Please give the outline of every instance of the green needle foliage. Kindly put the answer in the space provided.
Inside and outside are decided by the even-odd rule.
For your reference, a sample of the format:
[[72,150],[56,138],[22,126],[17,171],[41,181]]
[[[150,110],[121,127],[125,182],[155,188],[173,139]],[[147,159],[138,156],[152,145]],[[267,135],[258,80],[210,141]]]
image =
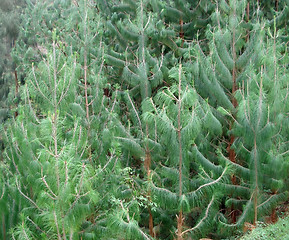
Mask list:
[[[144,103],[143,107],[146,111],[145,118],[154,127],[156,141],[164,147],[164,153],[163,160],[158,162],[158,166],[154,172],[151,182],[152,187],[153,199],[160,208],[172,217],[177,214],[175,229],[167,229],[163,229],[166,234],[170,233],[171,235],[164,235],[163,238],[172,238],[176,233],[177,239],[185,239],[189,235],[194,238],[204,236],[212,230],[216,219],[213,217],[218,210],[218,200],[221,195],[222,186],[228,172],[228,167],[213,164],[200,153],[196,144],[197,138],[205,124],[213,127],[213,122],[221,127],[220,123],[213,116],[206,102],[199,98],[196,92],[189,83],[181,65],[177,68],[173,68],[169,71],[171,79],[177,82],[169,88],[165,87],[155,96],[155,100],[149,99]],[[206,126],[208,131],[212,131],[210,127]]]
[[27,209],[23,209],[23,224],[19,225],[11,235],[17,237],[22,232],[33,233],[31,237],[35,238],[37,234],[45,236],[49,239],[53,239],[76,234],[80,231],[83,222],[90,213],[91,208],[98,198],[98,194],[92,190],[96,173],[91,167],[81,160],[86,144],[87,133],[81,129],[80,120],[76,116],[74,122],[68,121],[69,117],[67,109],[69,103],[75,101],[76,81],[77,77],[75,57],[67,58],[57,48],[55,40],[46,61],[41,62],[38,66],[32,66],[31,72],[27,78],[27,82],[23,89],[23,97],[26,103],[19,110],[19,116],[7,132],[7,141],[11,144],[6,157],[11,160],[11,167],[15,173],[15,183],[19,192],[29,205]]
[[[276,41],[276,29],[272,40],[272,36],[268,40],[272,45],[264,43],[264,36],[266,25],[259,20],[248,29],[243,26],[246,2],[242,1],[237,2],[231,1],[230,5],[220,4],[220,12],[218,11],[212,16],[217,27],[207,34],[210,40],[210,54],[205,58],[205,53],[199,50],[200,62],[198,71],[199,79],[196,88],[200,90],[201,95],[209,98],[210,103],[223,113],[228,125],[224,125],[223,130],[226,130],[229,137],[226,156],[221,153],[221,158],[225,159],[235,167],[236,175],[232,176],[233,192],[228,189],[228,199],[225,206],[232,208],[232,227],[241,226],[246,220],[255,224],[261,216],[269,213],[278,203],[286,199],[288,193],[283,190],[283,181],[286,170],[286,164],[278,152],[279,144],[273,139],[279,135],[280,124],[277,118],[270,117],[271,113],[279,108],[276,99],[281,105],[282,99],[279,94],[270,94],[271,90],[264,90],[263,85],[274,86],[274,91],[283,91],[281,75],[285,68],[278,73],[278,67],[282,68],[281,62],[277,65],[279,52],[282,47]],[[269,77],[264,78],[265,73],[270,75],[269,64],[273,64],[274,74]],[[247,188],[247,191],[236,191],[237,185]],[[213,90],[203,88],[208,84],[212,84]],[[274,64],[266,52],[272,52]],[[272,169],[279,169],[278,174]],[[227,14],[221,19],[222,14]],[[197,49],[202,49],[199,45]],[[275,80],[280,77],[280,81]]]
[[[288,1],[256,1],[218,0],[214,1],[116,0],[111,1],[95,0],[31,1],[24,12],[20,1],[17,9],[10,1],[1,1],[0,32],[1,43],[0,50],[0,142],[1,146],[0,209],[0,239],[170,239],[229,238],[248,224],[277,220],[276,206],[288,199],[288,125],[288,48],[287,43]],[[21,11],[23,15],[15,17]]]
[[[254,223],[257,221],[259,216],[270,214],[279,201],[284,201],[288,196],[287,190],[284,185],[284,181],[288,167],[284,158],[284,148],[280,146],[280,140],[276,140],[283,137],[281,128],[285,121],[279,122],[283,117],[280,108],[287,108],[287,104],[281,93],[286,87],[282,79],[287,69],[282,63],[282,59],[279,57],[282,50],[282,45],[279,41],[275,27],[273,35],[268,39],[267,43],[263,43],[264,55],[262,56],[263,60],[258,67],[259,73],[248,74],[248,79],[244,88],[239,90],[238,95],[239,106],[235,126],[232,131],[238,138],[235,142],[236,151],[241,161],[236,166],[236,170],[240,173],[241,184],[250,188],[247,197],[251,197],[248,202],[240,219],[245,219],[244,215],[249,214],[249,205],[254,204]],[[242,201],[244,205],[244,200],[239,195],[239,199],[230,199],[229,202],[233,202],[238,206]],[[268,52],[272,53],[271,57],[266,56]]]

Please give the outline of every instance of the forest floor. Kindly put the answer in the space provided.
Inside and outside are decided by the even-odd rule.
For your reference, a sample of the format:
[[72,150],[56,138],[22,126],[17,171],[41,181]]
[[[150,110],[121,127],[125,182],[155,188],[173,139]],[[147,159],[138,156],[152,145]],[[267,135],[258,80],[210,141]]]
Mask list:
[[277,209],[277,213],[279,218],[277,222],[275,223],[260,223],[260,225],[240,238],[236,239],[245,240],[289,240],[289,201],[288,201],[278,207]]

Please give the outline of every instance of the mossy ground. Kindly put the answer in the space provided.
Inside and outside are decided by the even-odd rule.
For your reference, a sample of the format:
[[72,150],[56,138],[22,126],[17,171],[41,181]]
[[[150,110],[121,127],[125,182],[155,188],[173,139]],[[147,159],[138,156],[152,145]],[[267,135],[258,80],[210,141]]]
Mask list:
[[258,227],[251,232],[239,239],[242,240],[289,240],[289,216],[279,220],[276,224],[266,225],[268,226],[262,226]]

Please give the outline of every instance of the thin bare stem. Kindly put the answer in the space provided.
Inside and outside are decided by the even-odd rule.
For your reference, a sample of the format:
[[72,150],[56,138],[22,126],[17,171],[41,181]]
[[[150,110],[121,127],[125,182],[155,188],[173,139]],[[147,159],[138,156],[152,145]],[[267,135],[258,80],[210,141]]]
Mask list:
[[61,235],[59,229],[58,223],[57,216],[55,211],[53,211],[54,218],[57,231],[58,240],[62,240],[61,237]]
[[[181,91],[182,91],[181,87],[182,81],[181,77],[182,71],[182,64],[180,64],[179,67],[179,74],[178,99],[178,124],[178,130],[177,128],[179,147],[179,197],[183,196],[182,195],[182,166],[183,162],[182,153],[182,145],[181,128],[182,130],[181,121],[181,110],[182,104]],[[183,239],[182,235],[183,221],[183,213],[181,208],[178,216],[177,219],[177,238],[178,240],[182,240]]]
[[21,191],[17,178],[16,180],[16,184],[17,188],[21,195],[34,205],[39,211],[43,212],[43,211],[34,201]]

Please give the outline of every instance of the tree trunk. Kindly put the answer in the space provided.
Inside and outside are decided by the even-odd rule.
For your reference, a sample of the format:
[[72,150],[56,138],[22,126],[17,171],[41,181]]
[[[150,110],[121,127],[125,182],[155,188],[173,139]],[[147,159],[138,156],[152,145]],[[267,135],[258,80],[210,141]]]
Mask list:
[[5,220],[5,216],[3,212],[2,217],[2,225],[3,235],[2,233],[3,240],[6,240],[6,231]]
[[[178,98],[178,129],[177,129],[179,145],[179,197],[183,196],[182,195],[182,165],[183,163],[182,154],[181,127],[182,129],[181,122],[181,103],[182,105],[181,98],[181,78],[182,66],[180,63],[179,70],[179,84],[178,89],[179,93]],[[179,240],[183,240],[182,234],[183,222],[183,214],[182,209],[180,209],[177,221],[177,239]]]
[[183,222],[183,215],[182,210],[180,210],[177,220],[177,240],[183,240],[182,234]]
[[[149,152],[148,146],[146,146],[146,150],[145,157],[144,165],[147,173],[147,179],[149,182],[150,178],[150,171],[151,159],[150,150]],[[154,237],[154,230],[153,218],[150,207],[148,205],[149,219],[149,232],[150,236]],[[151,201],[151,194],[149,189],[147,195],[149,201]],[[147,133],[148,135],[148,132]]]
[[[17,98],[19,90],[19,86],[18,79],[17,71],[15,70],[14,69],[15,83],[15,98]],[[18,111],[15,111],[15,115],[14,113],[15,119],[18,115]]]

